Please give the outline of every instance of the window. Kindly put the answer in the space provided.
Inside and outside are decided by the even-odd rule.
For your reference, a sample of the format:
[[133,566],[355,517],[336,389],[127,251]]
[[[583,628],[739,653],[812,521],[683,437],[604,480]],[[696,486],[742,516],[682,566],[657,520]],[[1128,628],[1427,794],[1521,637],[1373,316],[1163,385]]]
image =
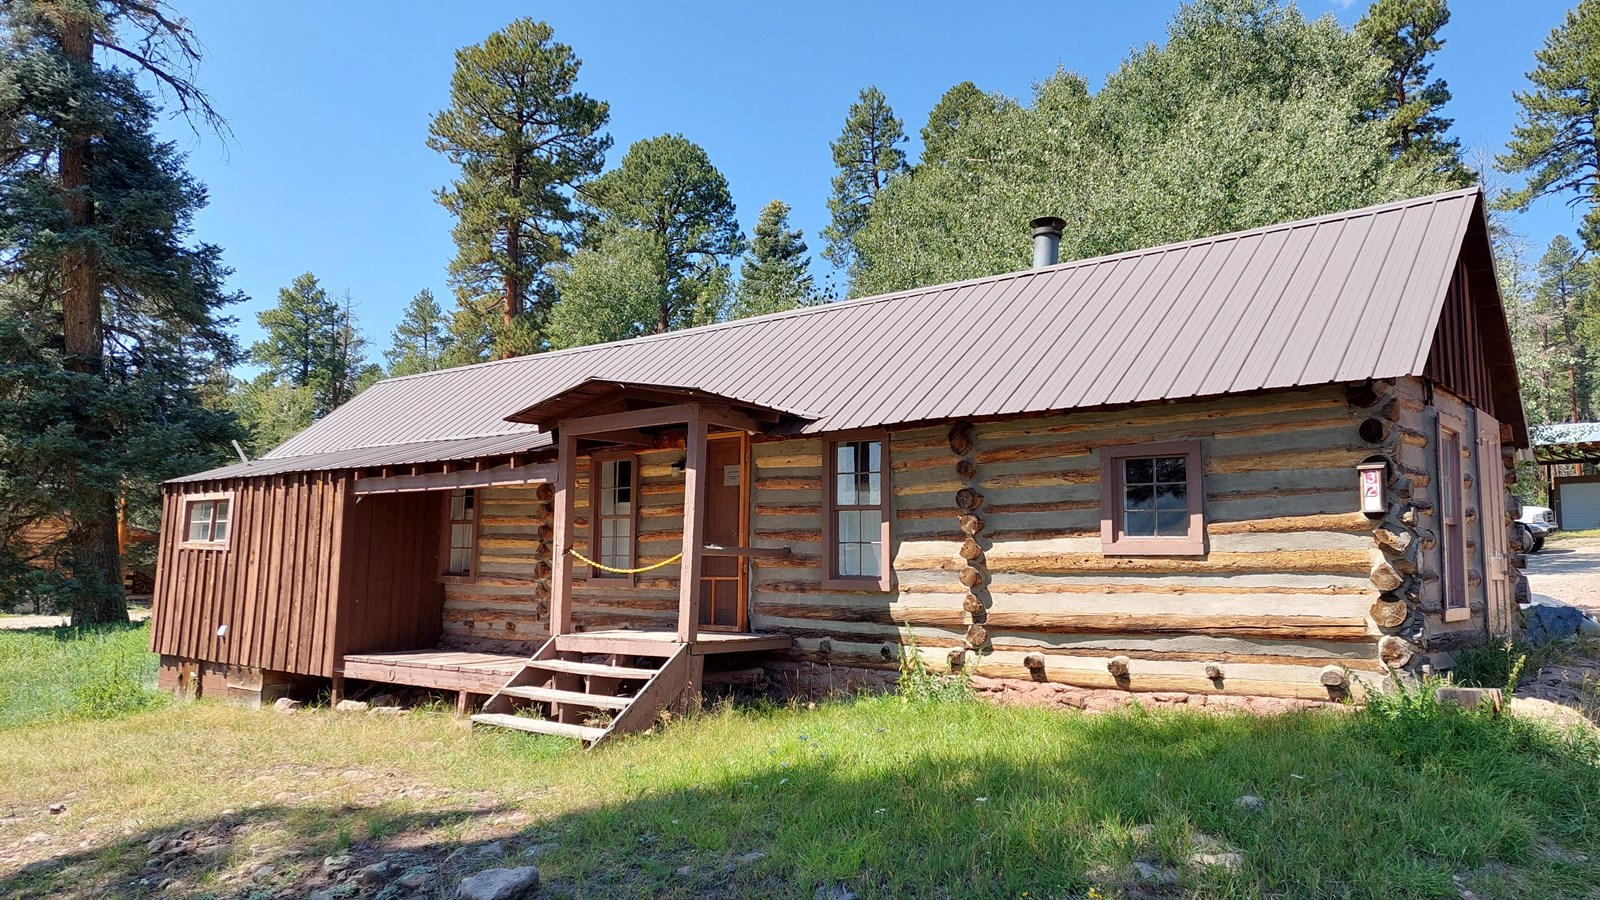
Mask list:
[[[631,568],[634,560],[636,466],[632,456],[611,456],[595,458],[591,483],[594,487],[592,548],[593,558],[604,565],[616,568]],[[597,569],[592,573],[592,577],[627,577]]]
[[1439,473],[1440,499],[1439,510],[1442,529],[1442,546],[1443,562],[1441,576],[1445,621],[1461,621],[1471,617],[1465,581],[1466,576],[1462,464],[1464,456],[1462,434],[1466,423],[1459,422],[1460,430],[1446,425],[1456,425],[1459,420],[1448,419],[1441,414],[1439,430]]
[[888,590],[890,578],[889,556],[889,504],[890,488],[887,482],[886,440],[880,437],[831,442],[827,456],[828,515],[825,524],[825,545],[828,556],[825,583],[832,587]]
[[231,494],[207,494],[185,499],[184,537],[180,544],[188,546],[202,546],[215,549],[227,546],[230,531],[231,505]]
[[446,576],[469,579],[474,575],[477,534],[477,514],[476,491],[472,489],[457,489],[450,492],[448,515],[448,547]]
[[1202,555],[1205,551],[1201,449],[1198,441],[1176,442],[1102,448],[1102,551],[1111,555]]

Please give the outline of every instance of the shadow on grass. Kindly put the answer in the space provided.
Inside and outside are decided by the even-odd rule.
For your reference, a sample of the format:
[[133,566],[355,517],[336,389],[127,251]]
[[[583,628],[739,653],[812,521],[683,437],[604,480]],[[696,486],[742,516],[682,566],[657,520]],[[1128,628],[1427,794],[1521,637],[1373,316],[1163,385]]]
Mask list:
[[[76,894],[257,897],[306,896],[325,856],[346,846],[355,867],[404,851],[407,865],[435,865],[442,875],[428,896],[452,896],[461,874],[491,865],[526,864],[528,847],[547,847],[537,863],[548,882],[540,897],[812,897],[818,889],[841,885],[865,898],[1082,897],[1094,886],[1108,896],[1453,897],[1466,885],[1482,896],[1583,897],[1600,881],[1597,769],[1538,736],[1471,717],[1428,723],[1376,723],[1367,717],[1322,713],[1271,718],[1133,713],[1091,717],[996,709],[979,703],[905,704],[889,699],[827,706],[812,713],[732,712],[549,762],[604,788],[588,805],[567,814],[542,814],[535,803],[421,811],[401,803],[364,807],[267,806],[129,836],[115,845],[57,857],[0,880],[0,895]],[[229,836],[221,849],[152,865],[149,842],[180,833]],[[1238,872],[1187,866],[1192,846],[1207,839],[1238,849],[1246,862]],[[1176,869],[1181,883],[1162,886],[1110,878],[1137,857]],[[759,728],[757,745],[721,739],[746,716]],[[534,818],[495,829],[494,821],[518,810]],[[379,897],[386,880],[341,896]],[[274,876],[252,884],[247,878],[260,865],[274,865]],[[1259,810],[1240,807],[1246,795],[1260,798]],[[253,834],[270,852],[250,854]]]

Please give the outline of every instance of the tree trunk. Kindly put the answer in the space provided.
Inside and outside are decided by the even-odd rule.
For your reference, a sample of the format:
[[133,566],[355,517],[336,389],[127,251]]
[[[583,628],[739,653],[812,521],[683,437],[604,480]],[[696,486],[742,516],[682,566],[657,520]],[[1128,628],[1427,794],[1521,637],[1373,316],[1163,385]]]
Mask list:
[[[95,212],[90,190],[91,134],[74,132],[65,139],[59,155],[59,175],[66,206],[79,235],[67,248],[62,259],[62,299],[65,364],[70,371],[97,378],[104,376],[104,335],[100,265],[94,246],[83,234],[95,225]],[[126,600],[121,583],[117,531],[117,499],[114,493],[88,478],[80,479],[80,501],[71,511],[67,534],[73,578],[71,619],[75,626],[127,620]],[[93,37],[90,21],[73,16],[63,25],[62,50],[85,84],[92,70]],[[90,448],[105,444],[107,436],[104,423],[85,417],[79,422]]]
[[[523,287],[520,282],[519,272],[522,260],[522,251],[520,237],[521,219],[513,218],[507,222],[506,245],[506,261],[503,276],[502,324],[505,332],[509,333],[515,319],[523,310]],[[509,189],[513,198],[520,198],[520,187],[522,163],[521,156],[512,159]],[[510,356],[510,350],[502,342],[501,356]]]

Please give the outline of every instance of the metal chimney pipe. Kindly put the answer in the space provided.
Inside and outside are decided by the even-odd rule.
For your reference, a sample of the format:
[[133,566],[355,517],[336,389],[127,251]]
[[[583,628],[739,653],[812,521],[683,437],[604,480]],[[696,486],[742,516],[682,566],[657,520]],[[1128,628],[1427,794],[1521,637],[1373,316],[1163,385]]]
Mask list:
[[1066,223],[1063,218],[1052,216],[1043,216],[1032,219],[1030,223],[1033,239],[1033,268],[1040,268],[1055,265],[1059,260],[1059,247]]

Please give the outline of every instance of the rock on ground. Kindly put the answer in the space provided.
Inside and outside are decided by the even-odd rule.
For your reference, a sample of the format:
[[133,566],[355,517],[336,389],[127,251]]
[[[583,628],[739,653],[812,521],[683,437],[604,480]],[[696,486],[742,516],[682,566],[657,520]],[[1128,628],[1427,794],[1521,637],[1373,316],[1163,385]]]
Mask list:
[[462,880],[455,894],[459,900],[516,900],[533,896],[539,885],[539,875],[536,867],[528,866],[509,869],[505,868],[494,868],[481,871]]

